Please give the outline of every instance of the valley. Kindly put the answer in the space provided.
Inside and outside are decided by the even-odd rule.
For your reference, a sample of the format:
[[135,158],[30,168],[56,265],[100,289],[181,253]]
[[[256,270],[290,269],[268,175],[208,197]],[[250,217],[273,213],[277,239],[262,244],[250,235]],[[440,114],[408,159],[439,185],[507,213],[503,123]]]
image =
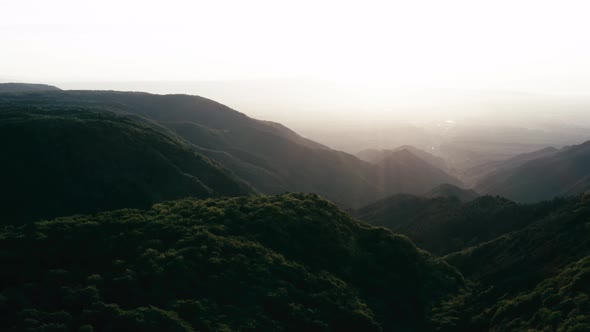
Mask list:
[[474,165],[458,166],[445,156],[413,146],[367,149],[352,155],[311,140],[278,123],[255,119],[214,101],[197,96],[152,94],[135,92],[66,90],[36,85],[0,85],[1,204],[0,247],[0,329],[7,331],[424,331],[589,331],[590,207],[588,188],[590,150],[585,142],[558,148],[548,147]]

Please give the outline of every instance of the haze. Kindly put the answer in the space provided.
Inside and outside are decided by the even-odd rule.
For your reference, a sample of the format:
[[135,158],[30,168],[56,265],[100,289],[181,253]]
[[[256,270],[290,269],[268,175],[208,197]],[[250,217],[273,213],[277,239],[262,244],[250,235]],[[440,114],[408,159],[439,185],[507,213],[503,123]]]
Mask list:
[[111,89],[198,94],[221,102],[257,118],[279,121],[306,135],[351,151],[367,144],[341,144],[341,137],[351,131],[385,129],[402,124],[425,125],[455,124],[517,126],[529,128],[586,127],[589,121],[587,114],[590,86],[590,22],[586,19],[589,7],[584,1],[369,1],[207,1],[51,1],[0,1],[0,80],[5,81],[40,82],[54,84],[66,89]]

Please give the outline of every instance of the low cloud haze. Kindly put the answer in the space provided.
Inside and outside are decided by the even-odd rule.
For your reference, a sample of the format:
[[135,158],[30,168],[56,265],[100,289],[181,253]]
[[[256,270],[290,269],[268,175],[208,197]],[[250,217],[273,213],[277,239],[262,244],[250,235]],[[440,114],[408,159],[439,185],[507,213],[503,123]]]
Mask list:
[[[0,2],[0,37],[3,47],[0,57],[0,80],[54,84],[64,89],[93,89],[195,94],[223,103],[254,118],[280,122],[302,135],[334,148],[354,153],[367,148],[390,148],[408,144],[442,154],[451,159],[482,149],[486,159],[502,158],[546,146],[563,146],[579,143],[589,138],[590,118],[590,22],[586,17],[590,6],[584,1],[503,1],[485,2],[458,0],[397,2],[385,1],[301,1],[289,3],[259,0],[245,2],[225,0],[213,2],[173,0],[165,4],[154,1],[106,1],[89,3],[69,0],[45,1]],[[482,158],[470,156],[468,163]]]
[[455,90],[450,89],[426,90],[396,88],[366,91],[354,86],[327,81],[297,79],[287,80],[257,80],[198,82],[57,82],[58,86],[67,89],[106,89],[130,91],[144,91],[163,94],[174,93],[196,94],[218,101],[256,118],[280,122],[294,129],[305,136],[318,140],[333,147],[352,152],[358,149],[373,147],[388,147],[405,144],[427,146],[443,138],[484,134],[499,140],[508,139],[502,135],[496,135],[500,131],[522,131],[522,139],[536,146],[546,144],[563,145],[572,144],[589,137],[587,133],[590,126],[590,97],[576,94],[542,94],[502,91]]

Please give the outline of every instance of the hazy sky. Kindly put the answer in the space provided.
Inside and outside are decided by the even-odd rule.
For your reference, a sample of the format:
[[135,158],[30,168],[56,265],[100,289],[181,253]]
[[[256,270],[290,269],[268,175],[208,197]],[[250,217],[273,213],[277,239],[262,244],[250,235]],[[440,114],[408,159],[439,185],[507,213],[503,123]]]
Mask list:
[[424,87],[467,87],[472,88],[538,91],[584,91],[590,88],[590,3],[586,1],[518,1],[320,1],[168,1],[0,0],[0,77],[56,81],[132,80],[222,80],[287,77],[306,77],[374,85],[383,83]]
[[[0,0],[0,80],[58,83],[65,88],[92,87],[78,82],[155,81],[222,81],[235,80],[267,82],[266,86],[252,93],[255,99],[267,98],[278,102],[271,107],[301,105],[301,109],[314,110],[318,104],[327,109],[335,99],[355,109],[359,105],[373,105],[385,109],[394,104],[378,103],[404,91],[415,89],[467,89],[473,91],[512,91],[547,94],[589,94],[590,85],[590,1],[499,0],[489,1],[468,0],[402,1],[266,1],[252,0],[168,1]],[[254,109],[259,103],[245,103],[222,87],[206,95],[240,109]],[[277,79],[303,83],[292,90],[306,90],[289,98],[268,88]],[[322,94],[326,81],[332,90]],[[310,88],[309,81],[325,82]],[[171,92],[200,93],[177,89]],[[242,89],[238,94],[250,94],[249,90]],[[335,103],[332,108],[341,109],[342,105]],[[412,94],[414,103],[422,101]],[[353,102],[346,99],[355,94]],[[402,109],[404,103],[393,105]]]

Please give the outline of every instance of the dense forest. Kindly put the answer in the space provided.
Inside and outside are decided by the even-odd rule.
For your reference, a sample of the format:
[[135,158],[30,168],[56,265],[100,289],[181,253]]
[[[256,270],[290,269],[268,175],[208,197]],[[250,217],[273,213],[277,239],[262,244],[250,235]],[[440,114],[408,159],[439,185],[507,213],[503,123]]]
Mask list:
[[226,195],[235,196],[246,195],[253,192],[251,188],[217,163],[197,153],[155,124],[89,108],[75,108],[3,107],[0,113],[0,148],[3,158],[0,168],[3,189],[0,195],[3,214],[2,222],[24,222],[79,213],[87,213],[126,207],[147,208],[156,202],[190,196],[205,198]]
[[[47,86],[11,85],[0,88],[0,146],[3,158],[0,167],[0,331],[270,331],[539,331],[590,332],[590,194],[563,196],[585,190],[589,143],[562,149],[545,149],[472,170],[483,178],[507,181],[515,188],[541,176],[550,179],[534,187],[542,197],[560,197],[528,204],[463,188],[445,163],[432,155],[408,146],[393,150],[372,150],[361,153],[363,160],[304,138],[280,124],[255,120],[215,102],[196,96],[90,91],[62,91]],[[546,184],[557,180],[553,173],[559,172],[570,190],[546,196]],[[511,177],[526,173],[519,183]]]
[[97,91],[46,91],[42,92],[0,94],[0,108],[8,107],[97,108],[128,116],[138,116],[156,123],[169,130],[189,144],[197,152],[219,163],[245,181],[259,192],[266,194],[277,194],[285,192],[311,192],[319,194],[345,208],[357,208],[394,193],[421,194],[445,182],[458,184],[458,180],[406,149],[396,158],[389,158],[377,164],[368,163],[352,155],[332,149],[303,137],[278,123],[253,119],[224,105],[202,97],[185,95],[159,95],[135,92]]
[[568,199],[556,199],[552,201],[529,205],[519,204],[501,197],[483,196],[464,203],[456,197],[436,197],[432,198],[407,195],[395,195],[367,206],[353,213],[359,218],[373,225],[386,227],[398,233],[404,234],[411,238],[417,245],[439,255],[443,255],[461,250],[493,239],[502,235],[525,227],[565,205]]
[[314,195],[290,194],[275,197],[233,198],[200,200],[190,199],[157,204],[148,210],[121,210],[89,216],[66,217],[22,226],[5,227],[0,234],[0,283],[4,286],[0,296],[2,331],[65,331],[70,330],[95,331],[224,331],[342,331],[419,330],[427,319],[430,307],[438,300],[464,287],[463,279],[457,271],[441,260],[417,248],[407,238],[356,221],[332,204]]
[[470,291],[448,302],[443,310],[444,323],[453,322],[447,326],[449,331],[468,331],[479,330],[506,331],[590,331],[590,303],[589,299],[590,285],[590,271],[588,263],[590,256],[590,196],[584,195],[570,200],[545,217],[520,230],[506,234],[486,243],[446,256],[445,260],[459,269],[472,285]]
[[577,145],[556,149],[547,148],[536,152],[519,156],[498,165],[494,171],[478,180],[475,184],[475,188],[479,191],[495,195],[500,195],[521,202],[531,203],[554,198],[559,196],[580,194],[590,189],[590,141]]

